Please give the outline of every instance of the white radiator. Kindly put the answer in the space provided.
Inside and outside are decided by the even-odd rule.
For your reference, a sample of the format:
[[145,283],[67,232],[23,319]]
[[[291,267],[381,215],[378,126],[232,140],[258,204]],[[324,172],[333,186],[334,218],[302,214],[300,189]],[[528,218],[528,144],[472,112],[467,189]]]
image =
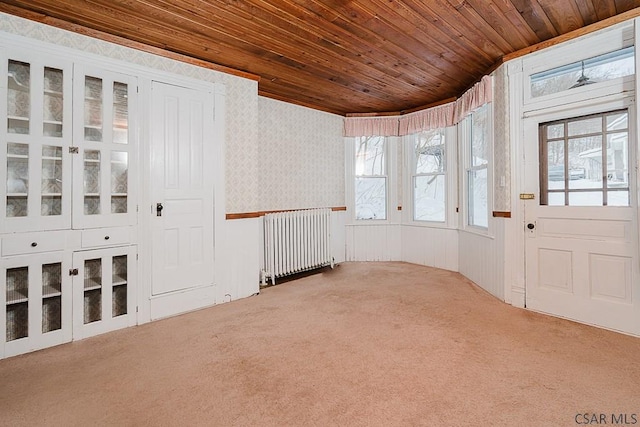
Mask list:
[[330,265],[333,269],[333,258],[331,254],[331,235],[330,231],[331,217],[331,209],[327,208],[314,209],[291,211],[268,214],[264,215],[264,267],[262,271],[262,283],[266,283],[269,278],[274,285],[276,278]]

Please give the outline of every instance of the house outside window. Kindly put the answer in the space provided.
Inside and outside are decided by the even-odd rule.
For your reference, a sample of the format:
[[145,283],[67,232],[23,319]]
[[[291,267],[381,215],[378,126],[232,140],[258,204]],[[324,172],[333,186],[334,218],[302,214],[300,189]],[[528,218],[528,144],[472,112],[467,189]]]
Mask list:
[[629,167],[629,115],[627,110],[615,111],[554,121],[540,125],[540,204],[552,206],[630,206]]

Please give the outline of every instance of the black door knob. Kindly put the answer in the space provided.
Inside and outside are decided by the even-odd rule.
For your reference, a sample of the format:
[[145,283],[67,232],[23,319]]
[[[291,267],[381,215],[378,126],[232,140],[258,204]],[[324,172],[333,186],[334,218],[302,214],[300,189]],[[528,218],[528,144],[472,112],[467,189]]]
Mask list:
[[529,230],[533,230],[535,227],[535,225],[533,223],[529,223],[528,225],[527,223],[527,227]]
[[162,203],[157,203],[156,206],[156,212],[157,216],[162,216],[162,211],[164,207],[163,207]]

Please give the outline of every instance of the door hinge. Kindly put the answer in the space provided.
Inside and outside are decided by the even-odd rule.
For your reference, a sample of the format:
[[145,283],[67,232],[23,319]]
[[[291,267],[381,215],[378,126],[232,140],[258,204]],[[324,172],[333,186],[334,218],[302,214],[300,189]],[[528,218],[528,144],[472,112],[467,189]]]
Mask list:
[[72,268],[74,269],[69,269],[69,275],[72,276],[76,276],[80,273],[79,272],[77,268]]
[[69,153],[72,154],[78,154],[79,152],[79,147],[70,146],[69,149]]

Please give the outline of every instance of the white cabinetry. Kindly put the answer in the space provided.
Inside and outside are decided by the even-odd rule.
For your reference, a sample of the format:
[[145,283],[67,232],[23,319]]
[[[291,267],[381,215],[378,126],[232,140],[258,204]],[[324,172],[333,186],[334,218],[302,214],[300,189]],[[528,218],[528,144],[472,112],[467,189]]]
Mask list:
[[18,49],[8,49],[0,53],[0,212],[1,268],[0,327],[5,333],[0,336],[0,358],[135,324],[136,243],[137,201],[136,190],[136,141],[137,81],[135,77]]

